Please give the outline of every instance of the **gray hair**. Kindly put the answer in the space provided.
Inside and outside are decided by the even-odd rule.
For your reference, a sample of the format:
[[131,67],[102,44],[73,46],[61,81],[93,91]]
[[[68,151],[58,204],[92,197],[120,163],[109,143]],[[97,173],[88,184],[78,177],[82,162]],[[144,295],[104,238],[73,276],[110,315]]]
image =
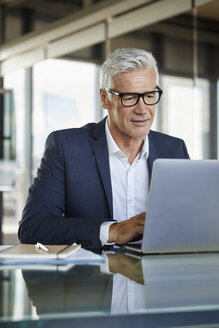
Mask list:
[[100,68],[100,89],[108,89],[113,88],[113,77],[121,73],[144,68],[147,69],[153,69],[155,73],[156,77],[156,83],[158,84],[159,77],[158,72],[157,64],[155,59],[151,53],[146,51],[142,49],[128,48],[119,48],[112,52],[111,52]]

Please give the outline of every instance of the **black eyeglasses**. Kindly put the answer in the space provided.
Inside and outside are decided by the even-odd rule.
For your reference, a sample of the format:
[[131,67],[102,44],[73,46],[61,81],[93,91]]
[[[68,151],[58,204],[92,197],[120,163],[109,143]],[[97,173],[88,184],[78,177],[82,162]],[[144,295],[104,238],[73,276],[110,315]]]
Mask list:
[[121,104],[126,107],[131,107],[136,105],[141,97],[146,105],[153,105],[157,104],[160,100],[163,91],[157,86],[155,91],[151,91],[143,93],[119,93],[111,89],[107,90],[108,92],[117,96],[120,97],[121,101]]

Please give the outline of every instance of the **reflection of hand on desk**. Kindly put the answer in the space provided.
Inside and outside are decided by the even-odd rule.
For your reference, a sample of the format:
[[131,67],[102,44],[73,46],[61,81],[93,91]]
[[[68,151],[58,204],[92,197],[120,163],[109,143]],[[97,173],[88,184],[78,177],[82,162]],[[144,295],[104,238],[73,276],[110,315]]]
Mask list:
[[144,284],[143,274],[142,269],[141,260],[127,255],[122,253],[119,253],[115,254],[107,254],[109,263],[109,269],[111,273],[119,273],[124,276],[133,281],[134,281],[139,284]]
[[111,314],[130,313],[141,310],[145,308],[145,289],[143,275],[141,260],[130,256],[126,254],[122,253],[111,254],[107,254],[109,270],[113,274],[113,286],[112,295],[111,310]]

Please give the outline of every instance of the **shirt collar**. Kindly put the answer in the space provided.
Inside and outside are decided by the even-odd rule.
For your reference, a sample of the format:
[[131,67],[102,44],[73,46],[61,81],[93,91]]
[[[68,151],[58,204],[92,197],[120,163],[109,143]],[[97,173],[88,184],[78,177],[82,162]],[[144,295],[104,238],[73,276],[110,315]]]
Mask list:
[[[116,143],[111,134],[108,125],[108,119],[106,119],[105,126],[106,137],[108,149],[109,155],[109,157],[119,152],[123,154],[122,152]],[[146,155],[146,159],[148,158],[149,154],[149,148],[148,135],[146,135],[144,139],[142,147],[139,155],[139,159]]]

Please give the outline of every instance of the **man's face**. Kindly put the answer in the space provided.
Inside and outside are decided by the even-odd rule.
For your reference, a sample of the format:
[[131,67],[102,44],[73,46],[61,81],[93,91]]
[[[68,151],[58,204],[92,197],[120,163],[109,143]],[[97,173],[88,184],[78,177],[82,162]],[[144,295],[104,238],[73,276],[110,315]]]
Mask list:
[[[103,107],[108,110],[109,120],[109,127],[114,139],[120,138],[128,138],[126,137],[135,138],[142,138],[149,133],[152,124],[154,120],[155,109],[156,105],[149,106],[144,103],[142,98],[140,98],[137,104],[132,107],[126,107],[122,105],[120,97],[113,95],[111,100],[105,90],[101,90],[101,99]],[[118,74],[115,78],[113,90],[119,93],[142,93],[156,90],[156,78],[154,70],[150,69],[140,69]]]

